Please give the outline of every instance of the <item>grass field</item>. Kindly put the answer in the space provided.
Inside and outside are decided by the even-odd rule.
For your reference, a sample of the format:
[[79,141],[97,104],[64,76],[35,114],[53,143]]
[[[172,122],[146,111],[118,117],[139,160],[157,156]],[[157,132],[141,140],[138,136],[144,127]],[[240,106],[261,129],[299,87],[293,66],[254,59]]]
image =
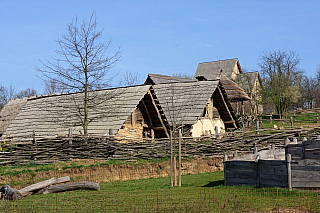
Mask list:
[[319,193],[315,192],[289,191],[285,189],[258,189],[251,187],[227,187],[223,186],[223,172],[217,172],[182,176],[182,187],[170,187],[170,177],[117,182],[101,183],[101,191],[75,191],[56,194],[42,195],[37,195],[26,197],[19,201],[14,201],[0,200],[0,212],[320,212]]

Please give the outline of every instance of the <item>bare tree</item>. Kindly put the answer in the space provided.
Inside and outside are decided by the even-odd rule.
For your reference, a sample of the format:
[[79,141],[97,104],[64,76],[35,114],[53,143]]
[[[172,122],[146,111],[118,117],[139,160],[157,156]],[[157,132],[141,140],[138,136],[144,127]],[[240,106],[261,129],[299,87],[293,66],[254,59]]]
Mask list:
[[[46,81],[52,81],[56,83],[66,92],[83,92],[83,102],[78,105],[77,106],[83,129],[86,136],[88,133],[88,106],[90,101],[95,101],[94,98],[88,98],[89,91],[93,91],[97,89],[103,89],[111,86],[110,83],[114,76],[109,75],[110,68],[112,68],[120,59],[120,47],[116,49],[114,53],[110,56],[107,56],[107,51],[111,44],[111,40],[107,43],[100,43],[99,40],[102,36],[103,30],[97,30],[97,20],[94,12],[88,21],[85,19],[79,23],[77,16],[72,22],[67,24],[67,33],[63,34],[57,41],[59,45],[60,49],[55,52],[60,56],[52,61],[40,61],[43,67],[36,66],[35,69],[41,74],[41,78]],[[75,101],[78,104],[80,103]]]
[[21,91],[17,93],[14,97],[14,98],[18,98],[20,99],[26,97],[30,97],[35,96],[37,95],[37,91],[36,90],[31,88],[27,88],[27,89]]
[[300,95],[299,90],[301,84],[301,80],[303,75],[303,71],[299,67],[300,59],[298,55],[293,51],[278,51],[276,52],[266,53],[260,57],[260,67],[262,75],[263,87],[262,91],[263,99],[264,103],[271,103],[275,105],[278,114],[282,114],[287,111],[289,104],[293,102],[297,102]]
[[0,110],[4,107],[9,100],[14,98],[16,93],[16,92],[15,88],[11,86],[9,88],[3,87],[5,86],[0,86]]
[[193,79],[193,75],[184,73],[173,73],[172,76],[180,78],[191,79]]
[[126,72],[123,76],[119,83],[122,86],[132,86],[136,85],[141,84],[141,81],[140,76],[138,72],[134,72],[126,71]]
[[59,93],[63,93],[64,91],[63,87],[60,85],[59,84],[56,80],[52,79],[47,79],[49,80],[45,81],[45,88],[44,90],[46,94],[52,94]]

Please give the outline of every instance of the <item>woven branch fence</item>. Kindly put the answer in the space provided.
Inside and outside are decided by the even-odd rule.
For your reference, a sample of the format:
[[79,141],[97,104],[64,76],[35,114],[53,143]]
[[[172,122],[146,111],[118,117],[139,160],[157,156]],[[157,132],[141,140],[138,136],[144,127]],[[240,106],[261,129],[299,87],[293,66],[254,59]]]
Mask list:
[[[32,163],[39,164],[45,164],[73,159],[94,159],[98,160],[102,159],[106,160],[115,159],[123,160],[138,159],[149,159],[170,157],[170,143],[169,139],[154,140],[150,139],[135,138],[112,136],[105,136],[101,137],[95,136],[85,137],[78,135],[79,136],[67,137],[41,138],[17,139],[2,139],[1,144],[0,161],[0,165],[13,164],[28,164]],[[269,148],[273,144],[278,148],[284,147],[284,142],[286,138],[291,138],[296,137],[301,141],[303,136],[310,137],[316,137],[319,133],[319,129],[315,128],[307,130],[300,129],[292,130],[286,130],[256,134],[254,131],[248,132],[236,132],[228,133],[221,138],[204,137],[200,138],[190,138],[186,137],[182,138],[182,158],[201,157],[212,157],[217,156],[222,157],[225,152],[230,155],[232,152],[237,150],[239,155],[251,152],[254,146],[261,150]]]

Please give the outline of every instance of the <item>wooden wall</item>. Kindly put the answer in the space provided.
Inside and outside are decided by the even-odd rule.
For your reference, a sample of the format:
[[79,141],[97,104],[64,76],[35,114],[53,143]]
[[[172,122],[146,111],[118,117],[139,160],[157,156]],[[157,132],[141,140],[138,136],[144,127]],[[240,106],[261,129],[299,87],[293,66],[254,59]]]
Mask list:
[[232,186],[250,185],[258,187],[288,187],[287,179],[288,180],[286,161],[280,160],[258,160],[257,162],[253,161],[225,161],[225,172],[224,170],[225,177],[225,185]]

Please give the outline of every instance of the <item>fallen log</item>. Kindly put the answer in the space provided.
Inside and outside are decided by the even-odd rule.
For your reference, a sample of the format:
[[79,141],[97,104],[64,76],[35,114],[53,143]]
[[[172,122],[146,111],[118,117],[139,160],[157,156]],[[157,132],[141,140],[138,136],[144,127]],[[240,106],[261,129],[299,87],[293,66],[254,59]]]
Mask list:
[[16,200],[21,200],[22,196],[20,192],[14,188],[12,188],[8,185],[5,185],[0,189],[1,199]]
[[33,191],[36,191],[44,188],[51,185],[55,184],[62,183],[70,181],[70,177],[68,176],[64,177],[58,178],[55,177],[48,180],[33,184],[28,186],[24,188],[19,190],[19,193],[24,197],[29,195],[33,193]]
[[81,182],[77,182],[65,184],[54,186],[48,186],[43,192],[43,194],[57,193],[61,192],[77,190],[88,190],[99,191],[100,189],[100,184],[98,183],[83,181]]

